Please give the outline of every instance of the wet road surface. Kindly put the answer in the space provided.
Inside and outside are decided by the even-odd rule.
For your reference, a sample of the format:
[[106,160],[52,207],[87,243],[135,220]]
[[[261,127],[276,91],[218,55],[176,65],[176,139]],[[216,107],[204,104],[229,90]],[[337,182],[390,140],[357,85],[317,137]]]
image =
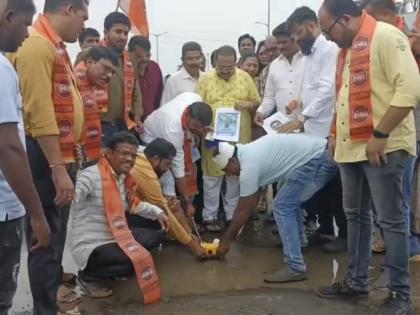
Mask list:
[[[344,278],[347,261],[345,255],[330,255],[322,253],[318,248],[310,248],[303,251],[308,268],[309,280],[285,285],[268,285],[263,282],[264,273],[278,270],[283,265],[281,248],[277,237],[271,234],[272,226],[258,221],[248,225],[241,236],[240,241],[233,246],[223,262],[215,261],[198,262],[180,246],[175,244],[165,245],[160,256],[155,256],[164,293],[163,301],[155,305],[144,307],[135,278],[112,282],[111,288],[115,291],[113,297],[99,300],[85,299],[81,306],[87,314],[108,314],[129,315],[133,314],[160,315],[237,315],[324,314],[375,314],[375,306],[388,294],[385,289],[372,288],[371,299],[352,303],[319,299],[313,292],[318,285],[326,285]],[[31,300],[26,267],[26,254],[22,255],[22,267],[19,280],[19,288],[14,303],[13,314],[26,315],[31,313]],[[411,264],[412,280],[412,299],[420,310],[420,264]],[[370,272],[372,286],[381,274],[381,265],[384,261],[384,255],[374,255]],[[76,272],[77,270],[67,249],[64,259],[64,264],[66,272]]]

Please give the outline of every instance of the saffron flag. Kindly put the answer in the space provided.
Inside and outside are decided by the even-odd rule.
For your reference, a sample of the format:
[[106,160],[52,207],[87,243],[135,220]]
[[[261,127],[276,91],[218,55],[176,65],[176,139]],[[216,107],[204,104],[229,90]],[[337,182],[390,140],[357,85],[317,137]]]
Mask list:
[[149,29],[146,9],[146,5],[145,0],[119,0],[118,4],[122,11],[126,13],[129,17],[132,23],[132,31],[137,34],[140,34],[147,37],[149,36]]

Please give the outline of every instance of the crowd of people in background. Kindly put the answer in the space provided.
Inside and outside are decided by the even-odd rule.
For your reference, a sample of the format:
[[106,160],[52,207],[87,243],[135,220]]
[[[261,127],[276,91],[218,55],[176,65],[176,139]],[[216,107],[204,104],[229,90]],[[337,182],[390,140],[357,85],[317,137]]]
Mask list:
[[[7,314],[16,291],[22,241],[26,239],[28,247],[28,272],[35,315],[77,314],[81,296],[71,289],[77,284],[88,298],[105,298],[114,294],[105,281],[135,274],[146,304],[157,302],[162,294],[159,277],[150,251],[173,239],[200,260],[210,257],[201,244],[199,232],[222,233],[216,256],[223,258],[250,219],[271,221],[282,244],[284,264],[279,270],[264,277],[267,283],[284,283],[306,280],[308,276],[302,248],[319,245],[326,253],[348,253],[349,263],[344,281],[316,290],[319,297],[352,299],[369,297],[368,272],[372,252],[386,252],[384,270],[389,276],[389,296],[378,309],[378,314],[415,314],[411,300],[409,262],[420,262],[420,213],[417,151],[420,139],[420,112],[417,106],[420,99],[420,29],[407,25],[397,13],[394,0],[325,0],[317,13],[305,5],[298,8],[265,39],[259,42],[249,34],[239,36],[237,48],[225,44],[211,53],[211,69],[207,69],[201,44],[193,41],[186,42],[180,51],[181,66],[177,72],[164,78],[159,64],[152,60],[151,44],[147,37],[137,35],[130,37],[131,21],[123,12],[113,12],[105,17],[103,32],[84,26],[89,17],[89,0],[45,0],[44,11],[33,21],[35,7],[32,0],[0,0],[0,95],[0,283],[0,315]],[[207,135],[213,131],[215,115],[219,108],[230,108],[240,112],[239,142],[231,143],[210,139]],[[64,272],[62,262],[66,240],[79,271],[77,275]],[[275,126],[275,134],[267,135],[263,128],[264,120],[279,112],[289,121]],[[74,63],[70,59],[65,44],[78,42],[81,50]]]

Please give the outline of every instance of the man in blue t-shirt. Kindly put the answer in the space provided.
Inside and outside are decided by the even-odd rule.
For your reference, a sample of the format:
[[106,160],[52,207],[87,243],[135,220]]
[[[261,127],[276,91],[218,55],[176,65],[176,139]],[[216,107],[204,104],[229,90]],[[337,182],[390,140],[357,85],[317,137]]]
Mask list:
[[279,191],[274,201],[273,210],[276,222],[283,245],[285,268],[272,274],[267,275],[264,280],[270,283],[282,283],[305,280],[307,278],[306,269],[301,250],[301,238],[302,216],[301,211],[303,204],[337,175],[338,169],[334,162],[330,159],[326,147],[327,141],[322,138],[299,134],[280,134],[266,136],[250,144],[233,146],[227,143],[220,143],[218,153],[213,159],[229,176],[239,176],[240,186],[240,199],[232,222],[222,239],[218,252],[222,257],[229,249],[230,245],[236,238],[240,230],[250,217],[258,202],[262,188],[270,184],[278,183]]
[[50,229],[44,215],[41,203],[33,183],[28,161],[24,147],[24,132],[22,116],[22,102],[19,90],[19,83],[17,75],[12,65],[3,54],[7,52],[15,52],[28,34],[27,27],[31,24],[35,9],[33,0],[0,0],[0,76],[1,80],[0,89],[0,190],[0,315],[6,315],[12,304],[12,300],[17,288],[17,277],[19,270],[21,245],[24,234],[24,221],[27,210],[30,215],[30,224],[36,239],[30,240],[29,249],[34,251],[47,246],[49,242]]

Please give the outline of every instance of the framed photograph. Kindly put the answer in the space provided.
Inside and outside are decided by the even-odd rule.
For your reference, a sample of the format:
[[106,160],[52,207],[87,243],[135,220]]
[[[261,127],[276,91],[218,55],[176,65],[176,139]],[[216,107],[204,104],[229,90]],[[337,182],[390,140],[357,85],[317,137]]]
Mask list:
[[212,135],[213,139],[222,141],[231,142],[239,142],[240,130],[241,112],[236,110],[232,108],[220,108],[216,110],[214,131]]
[[263,125],[264,130],[266,131],[268,135],[278,134],[277,130],[284,124],[288,122],[289,122],[289,120],[283,113],[279,112],[277,112],[264,120]]

